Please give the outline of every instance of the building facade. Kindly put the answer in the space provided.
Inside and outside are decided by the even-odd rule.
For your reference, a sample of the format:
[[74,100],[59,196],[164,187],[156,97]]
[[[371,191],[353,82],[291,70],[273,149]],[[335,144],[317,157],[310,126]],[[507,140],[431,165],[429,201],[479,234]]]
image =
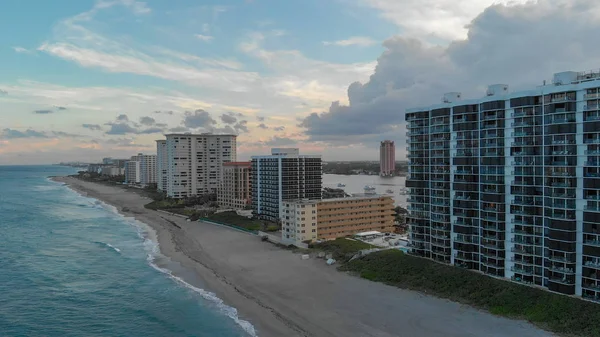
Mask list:
[[287,243],[294,244],[317,240],[331,240],[342,237],[351,236],[358,233],[369,231],[394,232],[394,200],[389,196],[363,195],[353,197],[318,200],[306,200],[284,201],[282,205],[281,217],[282,229],[282,240]]
[[282,236],[282,241],[287,244],[300,244],[312,241],[317,240],[317,206],[318,200],[296,200],[292,201],[286,201],[282,203],[281,212]]
[[395,146],[394,142],[389,140],[381,141],[380,148],[380,176],[384,177],[389,176],[393,176],[395,173]]
[[217,193],[217,199],[220,207],[230,209],[243,209],[251,204],[250,194],[250,178],[251,162],[229,162],[227,163],[223,163],[223,179]]
[[166,191],[168,196],[174,198],[182,198],[209,193],[216,193],[222,179],[222,169],[223,163],[236,161],[236,135],[192,134],[167,134],[166,139],[166,161],[167,165],[166,172]]
[[139,182],[142,186],[146,186],[157,183],[157,155],[146,155],[139,153],[137,159],[140,163],[140,182]]
[[300,155],[298,149],[282,148],[274,148],[271,155],[265,156],[253,156],[251,171],[252,207],[254,215],[262,219],[279,222],[280,208],[283,200],[297,200],[301,199],[320,200],[322,196],[322,163],[321,156],[313,155]]
[[157,140],[157,155],[156,164],[157,186],[158,191],[167,191],[167,172],[168,162],[166,152],[166,140]]
[[137,160],[133,160],[133,159],[126,162],[125,173],[125,183],[130,184],[138,184],[141,182],[140,177],[141,179],[140,168],[140,162]]
[[509,93],[507,85],[491,85],[483,99],[462,101],[459,93],[446,94],[441,105],[407,110],[409,174],[406,184],[410,189],[408,222],[411,228],[410,241],[413,254],[483,272],[490,275],[547,288],[552,291],[594,299],[600,298],[600,154],[600,72],[565,72],[554,75],[553,83],[522,92]]

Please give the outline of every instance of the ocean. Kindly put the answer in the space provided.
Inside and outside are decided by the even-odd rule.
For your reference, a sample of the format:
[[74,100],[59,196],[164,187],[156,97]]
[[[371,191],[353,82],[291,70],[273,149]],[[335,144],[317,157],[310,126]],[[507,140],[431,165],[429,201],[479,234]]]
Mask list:
[[113,207],[80,195],[62,185],[48,180],[48,176],[73,174],[76,169],[54,166],[0,166],[0,337],[23,336],[142,336],[146,337],[161,336],[256,336],[252,324],[238,318],[236,310],[223,304],[214,294],[191,286],[171,274],[168,259],[161,255],[146,226],[130,218],[119,215]]

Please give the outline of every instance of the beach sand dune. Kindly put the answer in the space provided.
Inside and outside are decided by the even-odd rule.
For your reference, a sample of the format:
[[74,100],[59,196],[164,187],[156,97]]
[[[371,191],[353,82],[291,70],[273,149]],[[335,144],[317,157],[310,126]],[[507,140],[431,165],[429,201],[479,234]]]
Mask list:
[[260,337],[300,336],[387,337],[395,336],[408,337],[530,337],[553,336],[526,322],[506,319],[449,301],[360,279],[341,272],[317,259],[302,260],[299,255],[264,242],[255,236],[228,228],[201,222],[188,222],[180,218],[145,209],[143,205],[150,201],[134,193],[121,188],[86,182],[71,178],[55,178],[55,180],[67,183],[74,189],[122,209],[128,207],[127,216],[132,216],[155,229],[162,253],[182,266],[179,276],[194,286],[213,292],[227,304],[238,309],[240,317],[253,323]]

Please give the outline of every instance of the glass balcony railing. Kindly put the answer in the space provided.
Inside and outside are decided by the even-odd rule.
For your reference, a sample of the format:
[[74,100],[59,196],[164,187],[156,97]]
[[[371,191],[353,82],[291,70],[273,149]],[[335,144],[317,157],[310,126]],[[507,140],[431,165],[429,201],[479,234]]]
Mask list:
[[514,266],[516,267],[511,267],[511,271],[513,271],[513,272],[525,275],[534,275],[533,270],[534,269],[527,269],[521,268]]

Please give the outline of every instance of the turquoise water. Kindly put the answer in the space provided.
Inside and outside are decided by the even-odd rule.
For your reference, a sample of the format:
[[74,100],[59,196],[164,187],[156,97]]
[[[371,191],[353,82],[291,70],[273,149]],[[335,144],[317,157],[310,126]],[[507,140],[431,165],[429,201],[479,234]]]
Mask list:
[[118,215],[113,208],[94,199],[83,197],[63,186],[46,179],[51,175],[65,175],[73,173],[74,169],[59,167],[0,167],[0,336],[225,336],[253,336],[254,332],[250,323],[238,319],[235,309],[225,306],[213,294],[187,285],[157,265],[169,266],[168,261],[158,253],[157,245],[149,239],[144,225]]

